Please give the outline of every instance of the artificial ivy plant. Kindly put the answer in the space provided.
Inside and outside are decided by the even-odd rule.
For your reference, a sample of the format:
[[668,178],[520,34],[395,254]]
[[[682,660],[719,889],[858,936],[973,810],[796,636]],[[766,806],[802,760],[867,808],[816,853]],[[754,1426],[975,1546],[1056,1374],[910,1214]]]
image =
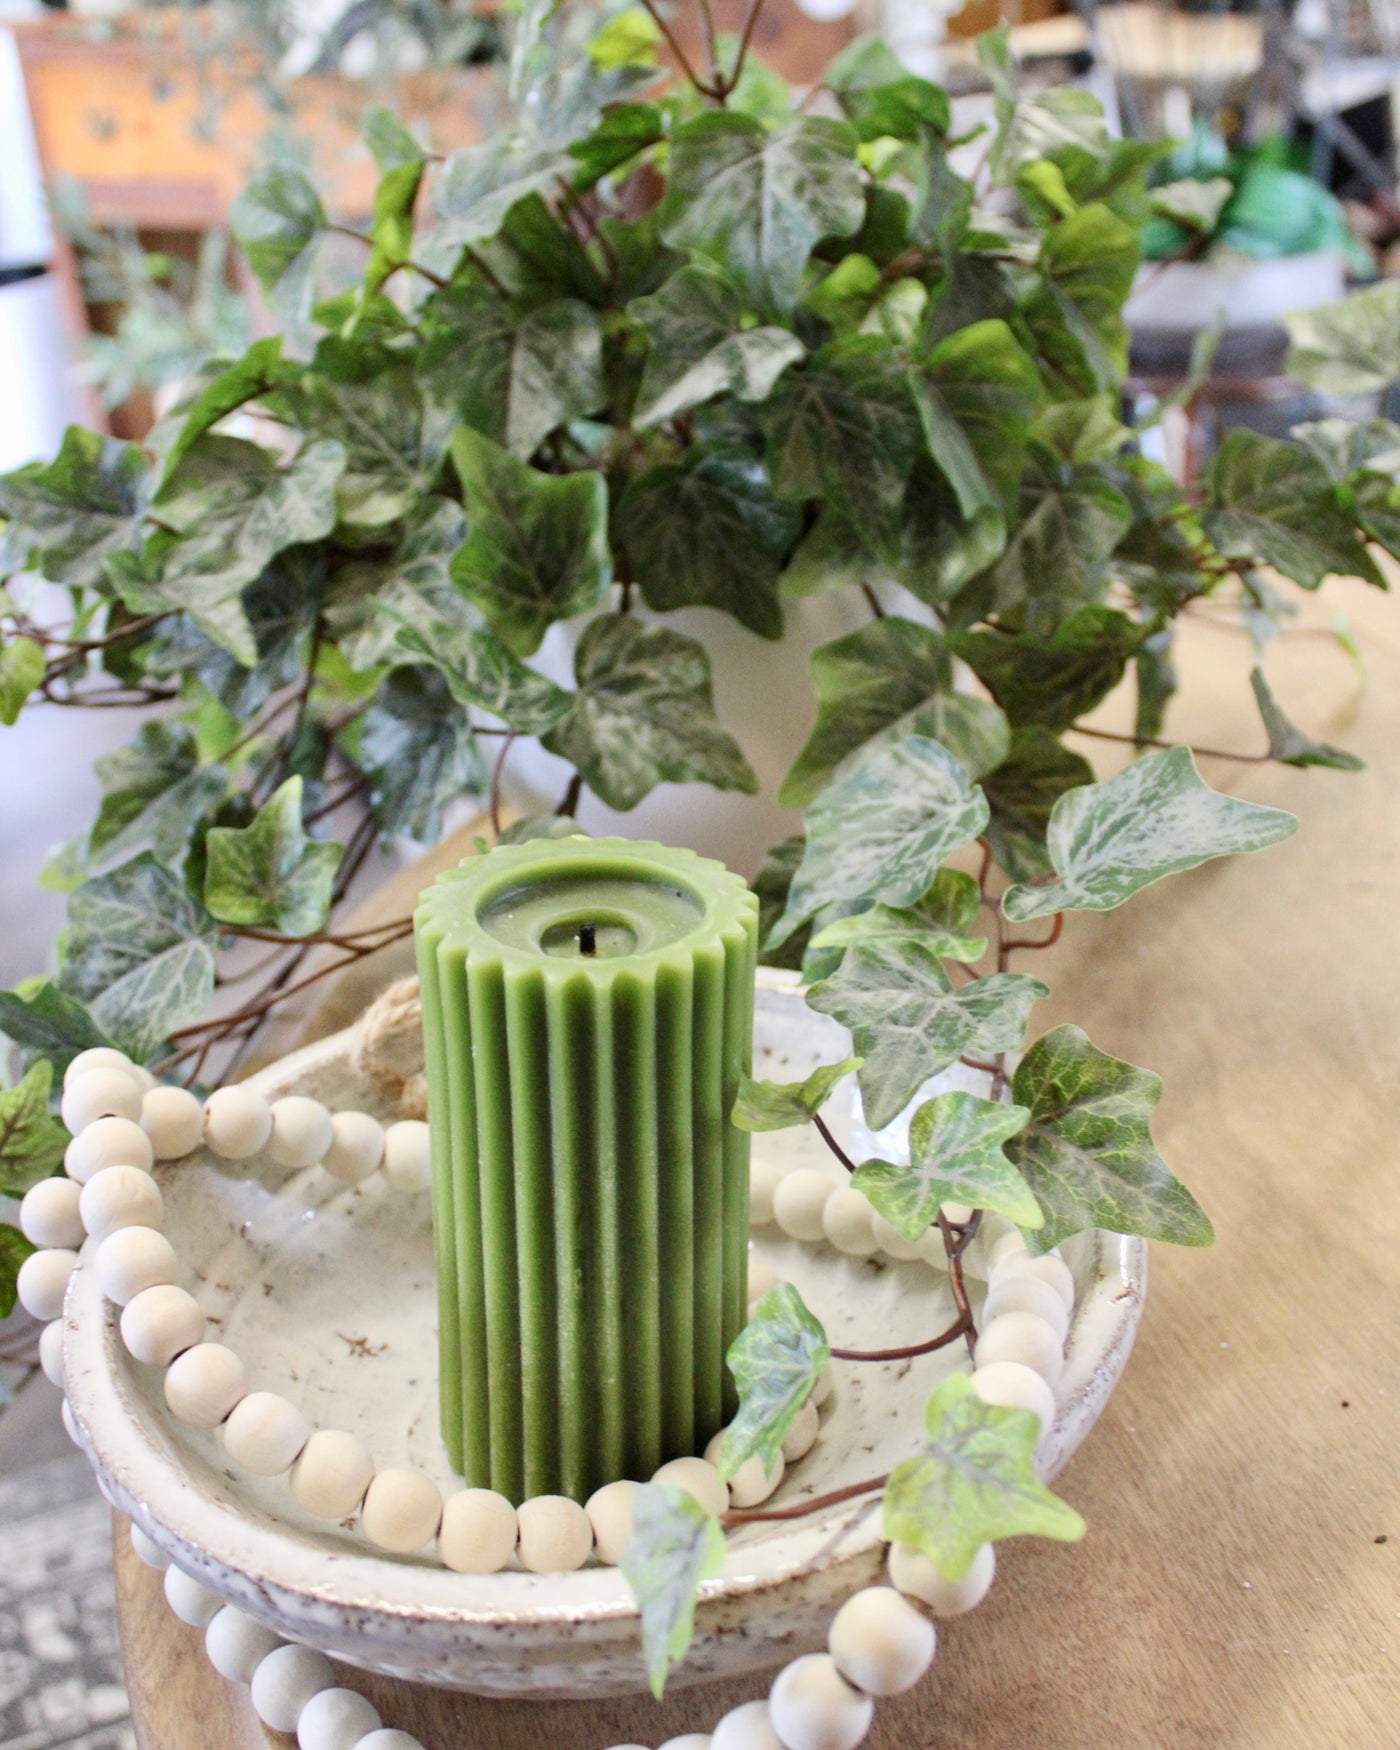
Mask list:
[[[556,815],[516,824],[513,834],[586,830],[591,798],[627,810],[667,780],[754,790],[746,754],[714,714],[707,648],[666,621],[682,605],[729,615],[783,659],[784,614],[804,595],[844,589],[869,602],[869,624],[814,654],[815,725],[781,792],[806,812],[806,835],[774,847],[758,878],[770,957],[804,970],[810,1003],[850,1027],[857,1056],[800,1086],[746,1085],[735,1120],[754,1129],[812,1120],[837,1077],[855,1068],[873,1126],[917,1100],[907,1152],[846,1166],[901,1235],[941,1226],[959,1318],[921,1351],[972,1336],[960,1260],[986,1210],[1001,1213],[1043,1250],[1090,1226],[1203,1245],[1209,1218],[1156,1152],[1148,1126],[1161,1084],[1067,1025],[1027,1039],[1043,984],[1010,962],[1055,938],[1066,911],[1111,909],[1162,876],[1285,837],[1295,820],[1208,789],[1189,749],[1164,742],[1176,618],[1208,599],[1265,638],[1284,610],[1274,575],[1313,591],[1335,572],[1384,586],[1372,545],[1400,556],[1400,428],[1324,421],[1285,442],[1237,431],[1191,493],[1144,455],[1119,403],[1127,356],[1121,309],[1137,268],[1154,146],[1112,139],[1084,92],[1020,95],[1004,33],[979,45],[997,105],[994,131],[955,141],[947,97],[872,39],[855,42],[800,101],[738,41],[715,38],[668,83],[651,62],[666,24],[648,9],[614,15],[579,53],[557,52],[565,21],[525,10],[515,62],[525,101],[510,131],[437,161],[383,110],[366,127],[382,175],[354,286],[318,297],[318,255],[345,232],[295,169],[269,170],[239,200],[235,228],[286,330],[204,370],[143,446],[70,429],[57,457],[0,479],[8,583],[0,599],[0,719],[34,706],[150,706],[131,744],[102,761],[98,817],[55,856],[45,879],[69,890],[68,925],[45,970],[0,999],[0,1025],[25,1073],[0,1099],[0,1188],[14,1194],[60,1165],[50,1080],[78,1050],[111,1041],[164,1076],[200,1083],[231,1072],[319,943],[359,960],[411,928],[347,935],[335,909],[377,843],[433,840],[455,798],[498,795],[514,743],[535,736],[574,768]],[[1023,1530],[1076,1536],[1080,1521],[1034,1479],[1029,1415],[982,1404],[951,1380],[930,1405],[928,1446],[884,1480],[887,1526],[955,1575],[981,1540]],[[793,1290],[768,1295],[731,1357],[743,1401],[723,1467],[775,1450],[830,1347]],[[629,1558],[656,1682],[682,1650],[718,1532],[689,1498],[650,1491]],[[1308,317],[1295,337],[1298,371],[1347,393],[1400,375],[1400,287],[1382,286]],[[1134,763],[1102,781],[1064,736],[1129,675],[1137,691]],[[1269,756],[1295,765],[1356,765],[1294,728],[1255,669]],[[576,623],[576,684],[561,686],[530,664],[548,627]],[[987,1096],[920,1091],[956,1059],[986,1070]],[[0,1228],[4,1301],[26,1243]],[[918,615],[886,612],[876,585],[902,584]],[[60,587],[69,611],[52,624],[32,577]]]

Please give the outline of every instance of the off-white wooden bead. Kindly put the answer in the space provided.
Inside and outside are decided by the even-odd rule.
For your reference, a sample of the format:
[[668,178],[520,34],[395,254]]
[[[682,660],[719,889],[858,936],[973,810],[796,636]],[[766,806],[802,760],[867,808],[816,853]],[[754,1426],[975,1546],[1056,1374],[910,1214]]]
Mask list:
[[774,1217],[781,1229],[791,1237],[809,1243],[821,1240],[824,1236],[823,1215],[827,1201],[838,1187],[829,1175],[815,1169],[799,1169],[785,1175],[774,1194]]
[[592,1527],[583,1508],[565,1496],[545,1495],[526,1500],[517,1510],[520,1561],[528,1570],[541,1573],[570,1571],[581,1567],[591,1553],[593,1538]]
[[361,1523],[365,1536],[379,1547],[395,1553],[405,1554],[418,1549],[437,1535],[443,1510],[441,1491],[431,1478],[417,1469],[399,1466],[379,1471],[369,1485],[361,1511]]
[[108,1235],[98,1246],[94,1264],[97,1282],[104,1295],[122,1307],[144,1290],[173,1280],[178,1270],[178,1261],[173,1248],[165,1236],[149,1225],[125,1226]]
[[751,1254],[748,1260],[746,1296],[747,1303],[751,1308],[767,1292],[781,1280],[776,1270],[764,1260]]
[[102,1169],[86,1182],[79,1190],[81,1220],[88,1235],[99,1243],[120,1229],[130,1227],[160,1228],[163,1218],[163,1196],[151,1173],[137,1166],[118,1165]]
[[359,1508],[374,1474],[374,1461],[366,1446],[358,1438],[342,1430],[324,1429],[312,1433],[292,1467],[289,1482],[293,1496],[305,1510],[319,1517],[334,1520],[346,1519]]
[[84,1074],[97,1069],[108,1069],[130,1074],[135,1067],[128,1055],[112,1047],[97,1047],[83,1050],[72,1059],[64,1072],[63,1085],[64,1092]]
[[794,1418],[782,1442],[782,1456],[787,1463],[797,1462],[810,1451],[818,1436],[820,1428],[820,1419],[817,1405],[810,1397]]
[[249,1684],[263,1659],[284,1644],[280,1636],[271,1628],[232,1606],[224,1606],[209,1622],[205,1636],[206,1653],[212,1665],[226,1680],[243,1685]]
[[924,1603],[940,1618],[960,1616],[974,1609],[987,1594],[995,1574],[995,1549],[990,1542],[981,1545],[963,1577],[951,1582],[914,1546],[896,1542],[890,1546],[888,1563],[891,1580],[901,1592]]
[[810,1401],[820,1409],[829,1398],[834,1387],[834,1374],[830,1361],[822,1367],[810,1396]]
[[22,1199],[19,1215],[20,1228],[31,1243],[40,1248],[78,1249],[86,1236],[80,1211],[81,1188],[70,1178],[50,1177],[32,1186]]
[[164,1573],[172,1566],[170,1558],[163,1549],[136,1524],[132,1522],[129,1529],[131,1546],[138,1559],[146,1566],[156,1572]]
[[749,1222],[755,1226],[766,1225],[774,1221],[774,1197],[778,1186],[788,1170],[777,1158],[761,1157],[751,1160],[749,1182]]
[[1052,1254],[1039,1257],[1019,1257],[1014,1254],[1003,1259],[993,1270],[992,1286],[998,1286],[1005,1280],[1022,1280],[1028,1278],[1039,1280],[1051,1286],[1060,1297],[1068,1314],[1073,1312],[1075,1297],[1074,1277],[1063,1259]]
[[216,1090],[205,1103],[203,1118],[205,1143],[213,1153],[223,1159],[240,1160],[251,1158],[266,1146],[272,1131],[272,1108],[264,1096],[253,1088],[235,1084]]
[[668,1740],[661,1746],[659,1750],[712,1750],[712,1739],[709,1734],[699,1733],[690,1733],[681,1735]]
[[271,1105],[272,1124],[266,1151],[275,1164],[288,1168],[305,1168],[319,1163],[330,1148],[333,1137],[331,1114],[319,1101],[303,1096],[291,1095],[278,1100]]
[[82,1450],[82,1443],[77,1424],[68,1400],[65,1396],[62,1402],[60,1411],[62,1424],[71,1442]]
[[934,1659],[937,1637],[933,1624],[892,1587],[866,1588],[849,1598],[833,1618],[827,1647],[840,1675],[867,1695],[884,1696],[902,1693],[918,1682]]
[[1054,1393],[1042,1375],[1026,1365],[1012,1361],[994,1361],[976,1368],[969,1378],[974,1390],[984,1403],[1028,1410],[1038,1417],[1042,1436],[1053,1427],[1056,1411]]
[[889,1221],[877,1212],[872,1214],[872,1229],[878,1248],[892,1259],[903,1262],[919,1260],[922,1256],[921,1249],[922,1235],[920,1241],[908,1242]]
[[518,1532],[515,1506],[497,1491],[481,1488],[468,1488],[449,1495],[444,1502],[439,1537],[439,1555],[445,1566],[462,1573],[494,1573],[504,1567],[514,1552]]
[[146,1365],[167,1366],[179,1355],[201,1341],[205,1330],[205,1316],[193,1296],[178,1286],[163,1284],[145,1290],[130,1301],[122,1312],[120,1326],[123,1342],[134,1359]]
[[711,1750],[786,1750],[773,1725],[768,1701],[764,1699],[743,1704],[724,1715],[719,1721],[710,1737]]
[[85,1072],[66,1087],[61,1099],[60,1112],[64,1125],[75,1135],[102,1118],[114,1116],[134,1121],[140,1119],[143,1093],[134,1078],[121,1069],[97,1068]]
[[640,1485],[633,1480],[621,1479],[605,1485],[594,1493],[584,1506],[593,1532],[595,1553],[601,1564],[618,1566],[632,1532],[635,1500]]
[[848,1256],[867,1257],[880,1250],[873,1229],[873,1209],[863,1194],[847,1185],[836,1188],[823,1207],[822,1221],[825,1238],[837,1250]]
[[64,1383],[62,1345],[63,1328],[61,1319],[57,1318],[45,1325],[40,1338],[39,1351],[41,1367],[50,1382],[62,1389]]
[[56,1320],[61,1313],[67,1285],[78,1260],[77,1252],[67,1248],[54,1248],[32,1252],[20,1266],[16,1281],[19,1302],[32,1317],[47,1322]]
[[321,1690],[305,1705],[297,1722],[297,1742],[300,1750],[352,1750],[370,1732],[377,1730],[383,1724],[379,1712],[366,1698],[344,1687]]
[[385,1143],[385,1128],[369,1114],[358,1111],[345,1111],[332,1116],[332,1142],[321,1163],[322,1167],[335,1178],[347,1184],[358,1184],[372,1175],[379,1167],[384,1157]]
[[140,1124],[151,1140],[153,1152],[157,1160],[175,1160],[188,1155],[201,1145],[204,1130],[203,1109],[198,1099],[185,1088],[158,1085],[145,1093],[141,1102]]
[[310,1437],[312,1427],[299,1409],[278,1393],[259,1391],[244,1396],[232,1410],[224,1427],[224,1444],[229,1457],[242,1468],[254,1475],[268,1477],[280,1475],[289,1470]]
[[354,1750],[425,1750],[420,1740],[407,1732],[393,1728],[380,1728],[364,1737],[354,1746]]
[[431,1186],[432,1174],[429,1128],[422,1120],[403,1120],[388,1126],[384,1136],[383,1177],[396,1190],[408,1193],[424,1192]]
[[770,1497],[781,1483],[786,1467],[784,1459],[780,1451],[774,1465],[766,1472],[758,1455],[751,1455],[731,1477],[728,1484],[730,1503],[734,1508],[744,1509],[756,1506]]
[[165,1570],[164,1587],[166,1599],[175,1615],[191,1627],[206,1629],[223,1607],[223,1600],[214,1592],[172,1564]]
[[1016,1271],[1006,1270],[998,1274],[991,1283],[982,1309],[981,1320],[984,1324],[1006,1312],[1030,1312],[1041,1318],[1055,1330],[1063,1343],[1068,1332],[1070,1315],[1055,1287],[1042,1279]]
[[137,1123],[127,1118],[101,1118],[72,1139],[65,1152],[65,1168],[69,1177],[83,1185],[102,1169],[117,1165],[129,1165],[149,1172],[155,1162],[150,1139]]
[[246,1393],[246,1370],[240,1358],[223,1344],[203,1341],[177,1358],[168,1369],[164,1383],[164,1394],[168,1406],[177,1419],[193,1428],[210,1429],[220,1425]]
[[263,1723],[275,1731],[294,1733],[302,1711],[313,1696],[335,1685],[333,1668],[325,1655],[306,1646],[289,1644],[277,1648],[265,1656],[254,1671],[250,1686],[250,1697],[254,1710]]
[[989,1272],[994,1275],[1001,1267],[1015,1259],[1027,1259],[1029,1254],[1024,1235],[1013,1224],[993,1228],[992,1221],[1003,1222],[1004,1218],[996,1218],[985,1216],[983,1226],[979,1233],[979,1238]]
[[1064,1363],[1062,1340],[1053,1327],[1032,1313],[1011,1311],[993,1319],[983,1327],[977,1340],[974,1353],[974,1366],[979,1368],[995,1361],[1014,1361],[1033,1368],[1053,1387],[1062,1375]]
[[654,1483],[679,1488],[690,1493],[706,1511],[718,1515],[727,1511],[730,1503],[728,1489],[720,1479],[713,1463],[703,1458],[688,1456],[670,1461],[659,1468],[650,1480]]
[[841,1675],[829,1654],[810,1654],[793,1661],[780,1672],[770,1691],[769,1704],[774,1729],[787,1750],[853,1750],[869,1731],[874,1709],[872,1700],[851,1687]]

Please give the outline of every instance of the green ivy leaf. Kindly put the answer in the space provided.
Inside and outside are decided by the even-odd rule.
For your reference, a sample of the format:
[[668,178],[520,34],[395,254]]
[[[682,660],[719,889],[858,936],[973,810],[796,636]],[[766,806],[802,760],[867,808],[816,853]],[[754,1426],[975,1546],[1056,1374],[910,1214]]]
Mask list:
[[749,1322],[730,1346],[727,1359],[739,1393],[739,1409],[724,1435],[716,1465],[722,1480],[729,1480],[748,1458],[757,1454],[765,1471],[773,1469],[791,1423],[808,1398],[831,1354],[826,1334],[792,1283],[782,1282],[767,1290],[754,1307]]
[[46,1059],[61,1072],[78,1052],[94,1047],[111,1046],[112,1041],[92,1017],[85,1005],[45,978],[31,991],[0,991],[0,1032],[22,1048]]
[[920,141],[927,131],[937,134],[945,133],[949,127],[950,111],[948,96],[942,89],[923,78],[908,73],[884,83],[852,85],[839,94],[842,109],[864,143],[886,138]]
[[441,833],[443,806],[461,795],[485,793],[486,775],[468,716],[454,708],[451,688],[434,668],[406,667],[391,672],[360,724],[357,747],[359,762],[370,782],[370,800],[382,835],[405,835],[419,843],[434,843]]
[[995,607],[1002,612],[1033,603],[1061,622],[1068,607],[1078,602],[1093,602],[1101,595],[1109,559],[1134,520],[1130,503],[1116,487],[1087,469],[1070,472],[1060,466],[1027,483],[1022,502],[1022,514],[993,573]]
[[1117,391],[1127,368],[1127,339],[1121,311],[1130,291],[1142,256],[1137,231],[1101,203],[1083,207],[1046,234],[1039,254],[1040,286],[1023,304],[1023,315],[1039,347],[1049,381],[1062,396],[1066,388],[1078,397]]
[[0,649],[0,723],[10,726],[16,722],[30,695],[44,678],[46,662],[43,646],[35,640],[27,637],[17,637]]
[[646,625],[625,614],[595,617],[582,632],[574,661],[578,688],[569,712],[542,737],[544,748],[570,761],[609,808],[630,810],[660,782],[705,782],[719,789],[755,793],[758,782],[738,745],[714,717],[709,657],[699,642],[656,625]]
[[1109,911],[1154,882],[1219,856],[1259,850],[1294,834],[1299,823],[1291,813],[1222,796],[1203,783],[1189,748],[1177,747],[1145,756],[1103,782],[1068,791],[1055,804],[1048,827],[1048,855],[1058,878],[1050,885],[1010,887],[1003,899],[1005,917],[1018,922],[1064,910]]
[[19,1198],[35,1184],[52,1175],[63,1158],[69,1139],[68,1131],[48,1112],[53,1070],[51,1063],[41,1059],[33,1064],[15,1087],[0,1091],[0,1194]]
[[818,796],[807,815],[808,836],[803,860],[790,888],[786,910],[768,945],[777,947],[824,905],[839,900],[871,899],[897,906],[914,904],[927,893],[945,857],[980,833],[989,818],[986,801],[954,756],[938,743],[923,736],[912,736],[868,751]]
[[998,973],[955,989],[936,953],[922,941],[892,937],[848,949],[837,971],[808,991],[809,1006],[834,1017],[851,1030],[856,1053],[863,1059],[859,1080],[867,1121],[872,1129],[882,1129],[906,1107],[924,1083],[969,1051],[990,1054],[1019,1049],[1023,1041],[1032,1003],[1049,993],[1044,983],[1024,975]]
[[148,848],[164,863],[172,864],[181,858],[200,819],[223,800],[229,785],[228,774],[220,764],[201,766],[194,738],[185,724],[155,722],[144,724],[126,746],[98,759],[94,765],[103,787],[101,804],[89,838],[89,858],[95,865],[125,860]]
[[361,293],[362,303],[372,297],[392,274],[411,258],[414,235],[414,211],[425,168],[425,158],[419,153],[383,169],[375,191],[370,235],[373,247],[365,269]]
[[275,335],[254,342],[243,356],[225,367],[208,381],[185,411],[178,432],[164,456],[160,472],[161,483],[168,480],[197,441],[218,422],[257,397],[269,393],[295,379],[301,368],[282,361],[282,337]]
[[509,844],[530,842],[538,839],[550,839],[589,836],[576,820],[566,815],[546,814],[522,817],[510,823],[499,836],[497,844]]
[[1214,1236],[1208,1217],[1158,1154],[1150,1133],[1150,1117],[1161,1096],[1161,1078],[1097,1050],[1079,1027],[1062,1024],[1029,1048],[1012,1081],[1014,1098],[1031,1113],[1026,1128],[1008,1143],[1007,1152],[1033,1190],[1046,1219],[1026,1235],[1032,1251],[1046,1252],[1077,1231],[1095,1227],[1193,1246],[1211,1244]]
[[568,150],[577,165],[572,184],[576,190],[586,190],[665,137],[660,111],[653,105],[642,103],[620,103],[606,110],[596,128],[585,137],[570,143]]
[[938,343],[914,377],[915,396],[930,454],[952,486],[962,515],[970,521],[981,514],[1004,522],[1008,504],[1014,505],[1028,434],[1042,394],[1036,367],[1004,321],[990,320],[971,323]]
[[746,1074],[741,1076],[739,1091],[732,1114],[732,1121],[736,1127],[749,1132],[762,1132],[778,1130],[809,1122],[827,1100],[840,1080],[859,1068],[860,1059],[848,1058],[839,1063],[821,1066],[800,1082],[784,1084],[757,1080]]
[[150,490],[151,470],[139,446],[69,426],[52,462],[33,462],[0,477],[0,515],[12,524],[3,534],[9,568],[33,567],[52,582],[109,593],[104,563],[109,555],[133,553],[142,545],[142,522]]
[[389,108],[382,104],[373,104],[365,114],[363,125],[363,136],[378,169],[382,173],[407,164],[426,162],[427,152],[408,129]]
[[719,1522],[685,1490],[649,1483],[639,1489],[633,1501],[633,1529],[619,1565],[641,1611],[644,1657],[653,1694],[660,1700],[671,1668],[684,1657],[692,1640],[698,1588],[703,1581],[720,1574],[726,1548]]
[[1067,1542],[1082,1539],[1085,1528],[1082,1517],[1039,1482],[1032,1459],[1041,1428],[1033,1412],[983,1403],[964,1374],[953,1374],[934,1393],[925,1412],[930,1442],[922,1452],[895,1467],[884,1492],[883,1536],[917,1547],[951,1582],[963,1578],[982,1543],[1016,1535],[1040,1535]]
[[322,928],[329,911],[335,875],[345,848],[338,844],[308,840],[302,824],[302,777],[289,777],[258,811],[248,828],[213,827],[207,836],[207,868],[203,899],[212,916],[225,923],[252,927],[271,927],[292,936],[306,936]]
[[422,629],[401,621],[395,638],[398,647],[440,671],[450,697],[459,705],[486,710],[519,733],[538,735],[548,730],[564,716],[573,701],[569,693],[521,661],[487,627],[432,622]]
[[1284,319],[1291,343],[1283,368],[1292,377],[1327,395],[1369,394],[1383,391],[1400,376],[1400,281],[1382,279],[1337,301],[1288,314]]
[[910,1161],[907,1166],[876,1159],[859,1164],[851,1183],[906,1240],[916,1241],[926,1232],[944,1203],[955,1202],[996,1211],[1027,1229],[1039,1227],[1043,1220],[1040,1208],[1018,1169],[1007,1158],[1001,1146],[1022,1129],[1031,1115],[1026,1108],[983,1099],[966,1092],[954,1091],[933,1097],[914,1112],[910,1128]]
[[1109,142],[1101,105],[1088,91],[1073,87],[1054,87],[1027,99],[1018,95],[1018,70],[1005,25],[979,34],[976,43],[977,57],[992,86],[998,129],[989,162],[996,181],[1010,185],[1023,164],[1052,157],[1068,146],[1093,159],[1101,157]]
[[948,641],[954,654],[965,661],[985,684],[1014,727],[1038,723],[1051,730],[1063,730],[1101,701],[1122,680],[1127,664],[1143,642],[1144,630],[1120,611],[1096,605],[1078,608],[1049,637],[981,631],[953,635]]
[[851,237],[861,226],[865,212],[855,132],[848,124],[821,117],[799,117],[770,133],[756,119],[727,110],[703,115],[677,129],[671,140],[668,188],[661,209],[662,237],[673,246],[692,249],[712,260],[740,287],[755,308],[784,315],[792,310],[807,258],[820,239]]
[[602,475],[589,471],[563,476],[546,475],[530,468],[475,431],[459,428],[452,438],[452,454],[461,481],[469,522],[469,537],[452,562],[454,582],[486,612],[497,632],[518,656],[531,655],[551,623],[595,607],[611,579],[612,567],[607,541],[607,487]]
[[1065,791],[1094,783],[1096,774],[1085,759],[1063,746],[1053,732],[1037,724],[1018,728],[1013,734],[1010,753],[1002,765],[982,780],[991,811],[986,835],[998,864],[1015,881],[1032,881],[1052,871],[1046,847],[1046,833],[1053,808]]
[[232,230],[274,308],[296,327],[305,322],[312,304],[315,252],[330,223],[313,184],[299,171],[286,165],[274,165],[256,176],[235,199],[229,213]]
[[764,946],[785,910],[792,880],[801,862],[805,847],[805,837],[795,834],[769,849],[750,885],[759,902],[759,927],[760,963],[790,970],[801,970],[809,932],[805,929],[800,930],[779,947],[771,950]]
[[20,1267],[37,1249],[25,1237],[17,1227],[7,1223],[0,1223],[0,1319],[8,1318],[15,1310],[18,1301],[17,1280]]
[[629,7],[614,14],[587,43],[587,53],[599,66],[607,68],[632,64],[650,65],[655,62],[662,39],[660,30],[654,19],[641,7]]
[[930,924],[929,918],[921,907],[898,908],[877,904],[868,909],[835,919],[814,932],[811,944],[814,949],[843,951],[849,947],[887,940],[917,940],[940,958],[969,963],[979,960],[987,951],[987,938],[955,935]]
[[1270,757],[1281,763],[1301,767],[1318,766],[1347,771],[1364,770],[1364,762],[1349,752],[1314,740],[1303,733],[1286,717],[1278,705],[1261,669],[1256,666],[1251,672],[1251,684],[1269,740]]
[[1224,208],[1234,192],[1234,185],[1230,178],[1221,176],[1202,179],[1188,177],[1160,185],[1151,191],[1150,199],[1153,212],[1190,231],[1206,234],[1213,232]]
[[785,806],[806,807],[854,753],[874,740],[882,743],[916,733],[942,744],[974,779],[1002,762],[1010,749],[1010,732],[1000,710],[971,695],[954,691],[951,656],[944,638],[934,630],[894,615],[887,615],[813,652],[810,663],[818,707],[817,723],[782,786],[779,798]]
[[461,623],[475,625],[479,616],[451,582],[450,561],[464,541],[467,522],[460,506],[445,498],[429,495],[402,528],[395,546],[383,558],[352,552],[332,576],[324,604],[324,619],[351,668],[362,672],[397,658],[396,632],[405,621],[426,632]]

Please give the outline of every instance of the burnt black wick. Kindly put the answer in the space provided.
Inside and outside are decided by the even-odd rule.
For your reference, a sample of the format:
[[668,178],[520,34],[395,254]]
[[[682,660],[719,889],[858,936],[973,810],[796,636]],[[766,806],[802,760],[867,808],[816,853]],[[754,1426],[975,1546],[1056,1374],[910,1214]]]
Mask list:
[[592,923],[583,923],[579,929],[579,941],[580,951],[582,955],[591,957],[597,954],[597,939],[596,926]]

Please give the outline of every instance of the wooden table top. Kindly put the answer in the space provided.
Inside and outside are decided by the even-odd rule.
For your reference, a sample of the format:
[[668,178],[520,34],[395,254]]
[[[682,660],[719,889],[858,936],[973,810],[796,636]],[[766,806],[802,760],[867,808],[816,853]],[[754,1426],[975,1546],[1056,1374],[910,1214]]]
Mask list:
[[[1366,686],[1324,632],[1277,641],[1266,666],[1284,706],[1314,734],[1346,743],[1370,762],[1361,776],[1205,761],[1217,786],[1300,812],[1304,830],[1264,855],[1218,863],[1150,890],[1113,915],[1073,917],[1047,972],[1055,994],[1035,1023],[1077,1019],[1099,1046],[1161,1072],[1167,1088],[1155,1129],[1162,1151],[1210,1210],[1220,1239],[1208,1252],[1156,1247],[1138,1349],[1092,1437],[1056,1485],[1089,1521],[1084,1544],[1003,1543],[993,1593],[976,1613],[945,1625],[934,1670],[912,1695],[879,1705],[871,1750],[1387,1750],[1400,1743],[1400,1336],[1396,1283],[1400,1225],[1400,615],[1390,599],[1345,585],[1314,606],[1321,628],[1340,603],[1366,653]],[[488,1702],[346,1673],[393,1724],[418,1733],[429,1750],[525,1750],[543,1743],[583,1750],[709,1728],[725,1708],[762,1692],[760,1681],[606,1704]],[[246,1699],[206,1664],[198,1636],[167,1613],[156,1578],[134,1561],[120,1520],[115,1544],[122,1637],[141,1750],[260,1750],[289,1743],[257,1726]],[[1186,688],[1171,733],[1212,747],[1257,748],[1263,739],[1247,700],[1248,643],[1239,633],[1203,624],[1187,628]]]

